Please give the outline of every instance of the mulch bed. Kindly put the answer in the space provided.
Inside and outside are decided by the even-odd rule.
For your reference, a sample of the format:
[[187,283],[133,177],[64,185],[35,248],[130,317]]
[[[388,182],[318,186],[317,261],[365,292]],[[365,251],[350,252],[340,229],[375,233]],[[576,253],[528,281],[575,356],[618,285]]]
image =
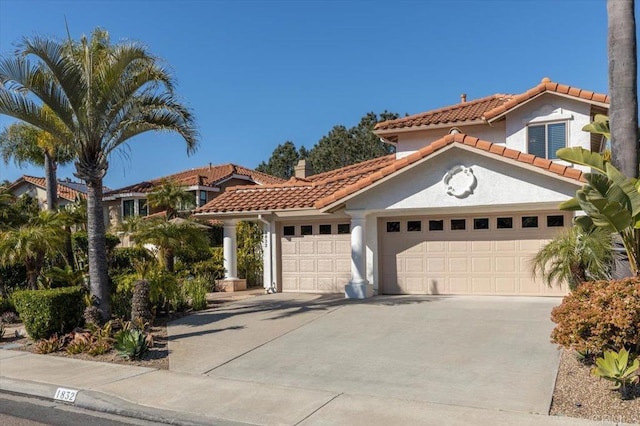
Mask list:
[[634,386],[634,399],[623,401],[620,396],[620,391],[610,390],[612,382],[593,376],[590,371],[594,366],[587,366],[578,361],[574,352],[563,350],[557,377],[550,414],[558,416],[574,417],[600,421],[621,422],[635,424],[640,424],[640,386]]

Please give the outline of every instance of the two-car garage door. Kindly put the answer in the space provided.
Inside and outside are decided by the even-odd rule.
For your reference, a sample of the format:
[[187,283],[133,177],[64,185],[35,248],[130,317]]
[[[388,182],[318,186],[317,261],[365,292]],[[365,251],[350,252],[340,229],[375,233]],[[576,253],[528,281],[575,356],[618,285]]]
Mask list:
[[390,218],[379,219],[381,277],[380,282],[381,292],[385,294],[485,294],[508,295],[565,295],[567,290],[559,286],[549,287],[542,282],[533,278],[531,272],[531,260],[538,250],[560,230],[570,224],[571,216],[564,212],[462,216]]

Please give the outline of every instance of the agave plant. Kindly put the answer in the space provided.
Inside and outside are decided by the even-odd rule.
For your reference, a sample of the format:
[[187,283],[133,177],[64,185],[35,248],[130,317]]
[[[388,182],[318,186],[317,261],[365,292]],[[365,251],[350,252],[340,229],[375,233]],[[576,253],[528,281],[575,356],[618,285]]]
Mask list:
[[604,351],[604,358],[600,357],[596,359],[596,367],[592,370],[592,374],[610,381],[614,382],[612,390],[619,390],[623,399],[629,398],[629,391],[630,385],[637,383],[639,379],[637,371],[640,367],[640,360],[636,358],[633,362],[629,363],[629,352],[623,347],[619,352],[609,351]]
[[147,338],[144,332],[136,329],[124,329],[117,334],[114,347],[123,358],[131,360],[140,359],[149,349]]

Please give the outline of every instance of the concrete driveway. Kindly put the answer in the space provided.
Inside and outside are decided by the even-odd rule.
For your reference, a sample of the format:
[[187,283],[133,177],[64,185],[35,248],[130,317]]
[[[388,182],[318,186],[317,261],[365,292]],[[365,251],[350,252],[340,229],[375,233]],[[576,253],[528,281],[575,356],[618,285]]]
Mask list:
[[169,325],[170,370],[271,385],[329,391],[353,396],[364,395],[376,397],[383,401],[389,398],[477,408],[547,414],[550,406],[560,351],[548,341],[552,325],[549,319],[550,310],[560,302],[560,298],[480,297],[379,296],[365,301],[346,300],[341,296],[324,296],[304,294],[275,294],[256,297],[183,318]]

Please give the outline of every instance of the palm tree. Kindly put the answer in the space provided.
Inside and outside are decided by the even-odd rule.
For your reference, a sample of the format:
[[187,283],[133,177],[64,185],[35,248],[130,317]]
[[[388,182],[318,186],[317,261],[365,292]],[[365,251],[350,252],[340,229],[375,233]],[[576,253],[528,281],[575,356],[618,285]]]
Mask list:
[[639,177],[638,160],[638,139],[637,135],[638,123],[637,78],[637,62],[635,14],[634,0],[607,0],[608,23],[609,87],[611,98],[609,113],[611,123],[612,163],[629,178]]
[[50,211],[43,211],[31,218],[28,223],[19,227],[0,232],[0,266],[8,266],[22,263],[26,266],[28,284],[31,289],[37,289],[37,282],[47,257],[61,254],[64,247],[65,233],[63,227],[64,221],[59,213]]
[[150,207],[166,211],[166,215],[168,219],[173,219],[177,214],[178,209],[188,209],[195,206],[194,196],[188,192],[181,186],[174,182],[166,179],[155,191],[149,193],[147,201]]
[[584,282],[611,278],[611,267],[613,259],[612,250],[613,245],[611,234],[607,229],[596,227],[586,230],[577,225],[560,233],[540,250],[532,260],[532,269],[534,277],[540,275],[545,283],[550,286],[557,282],[568,284],[572,291]]
[[49,133],[31,125],[21,122],[17,122],[4,129],[0,134],[0,155],[6,165],[12,159],[19,168],[27,162],[45,169],[47,209],[52,210],[57,209],[57,167],[71,162],[74,157],[69,145],[56,139]]
[[178,218],[170,219],[166,218],[151,219],[144,221],[136,232],[132,236],[139,245],[150,244],[158,248],[158,258],[161,265],[167,272],[173,272],[174,268],[174,259],[176,251],[188,246],[195,251],[208,250],[209,242],[207,237],[201,228],[204,226],[191,221]]
[[79,42],[64,42],[44,37],[24,38],[15,55],[0,59],[0,112],[33,125],[70,144],[75,157],[76,176],[87,183],[87,193],[90,289],[105,322],[110,318],[110,288],[107,272],[105,232],[102,203],[103,179],[107,172],[109,156],[137,135],[151,131],[176,132],[185,140],[188,154],[194,152],[197,145],[197,135],[192,114],[176,97],[173,77],[145,47],[135,42],[123,42],[111,44],[107,31],[97,29],[88,40],[84,35]]

